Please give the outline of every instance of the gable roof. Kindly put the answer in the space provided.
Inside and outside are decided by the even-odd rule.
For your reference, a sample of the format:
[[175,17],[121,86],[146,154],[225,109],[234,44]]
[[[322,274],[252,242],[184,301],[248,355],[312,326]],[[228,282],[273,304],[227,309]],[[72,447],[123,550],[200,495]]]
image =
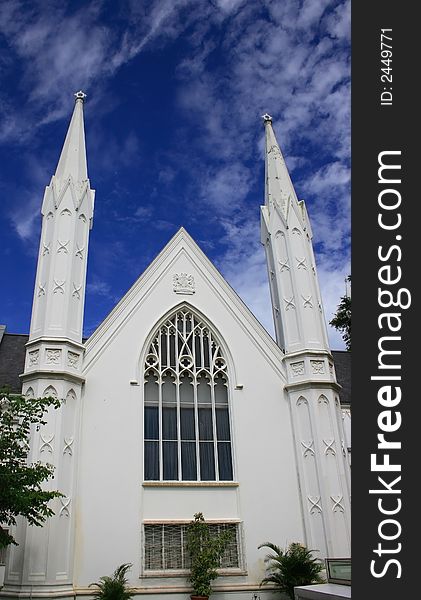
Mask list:
[[[233,318],[247,334],[253,333],[252,337],[256,347],[283,377],[285,373],[283,359],[284,354],[271,336],[257,319],[239,296],[183,227],[181,227],[113,309],[86,342],[86,350],[84,364],[84,371],[89,370],[91,364],[96,361],[102,350],[113,339],[149,293],[163,274],[167,272],[175,260],[183,253],[197,270],[204,278],[231,314]],[[152,327],[152,323],[147,326]]]

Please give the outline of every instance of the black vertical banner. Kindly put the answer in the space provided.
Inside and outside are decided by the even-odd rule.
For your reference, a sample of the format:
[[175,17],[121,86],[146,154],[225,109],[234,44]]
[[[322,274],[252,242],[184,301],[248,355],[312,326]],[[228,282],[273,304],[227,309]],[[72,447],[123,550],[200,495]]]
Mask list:
[[358,599],[398,600],[409,596],[421,573],[419,544],[420,534],[419,507],[421,503],[419,458],[421,445],[420,413],[421,399],[420,323],[419,282],[421,271],[420,193],[414,181],[421,172],[421,151],[414,146],[421,133],[419,114],[421,109],[417,96],[419,73],[418,61],[419,23],[415,13],[416,3],[384,0],[352,1],[352,292],[353,328],[352,351],[353,397],[352,485],[353,489],[352,597]]

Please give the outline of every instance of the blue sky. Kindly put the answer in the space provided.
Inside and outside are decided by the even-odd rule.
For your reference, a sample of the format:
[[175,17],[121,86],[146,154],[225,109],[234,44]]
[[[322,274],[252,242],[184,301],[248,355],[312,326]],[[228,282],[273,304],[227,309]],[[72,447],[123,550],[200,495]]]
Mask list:
[[[344,278],[350,271],[350,8],[346,0],[227,0],[37,1],[3,0],[0,7],[0,171],[1,272],[0,319],[10,333],[28,333],[40,230],[40,210],[44,189],[54,172],[74,105],[73,93],[82,88],[86,93],[85,122],[90,183],[96,194],[94,222],[90,240],[84,331],[89,336],[181,225],[185,227],[265,327],[274,335],[264,252],[259,240],[259,206],[264,203],[263,113],[270,114],[299,198],[305,199],[312,223],[316,258],[326,317],[329,321],[345,289]],[[332,349],[345,348],[341,336],[329,327]]]

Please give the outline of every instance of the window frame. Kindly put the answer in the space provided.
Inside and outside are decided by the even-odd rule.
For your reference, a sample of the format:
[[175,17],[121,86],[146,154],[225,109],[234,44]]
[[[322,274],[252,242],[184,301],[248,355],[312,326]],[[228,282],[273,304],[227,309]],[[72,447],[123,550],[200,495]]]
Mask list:
[[[185,485],[215,484],[232,485],[236,480],[232,403],[232,391],[233,371],[230,353],[216,328],[199,312],[188,304],[183,304],[173,309],[155,325],[147,340],[140,365],[141,369],[143,429],[143,452],[142,479],[144,485],[180,484]],[[161,357],[161,341],[158,341],[162,334],[164,327],[169,327],[170,321],[175,320],[175,328],[180,313],[195,320],[209,335],[209,349],[212,341],[216,343],[219,355],[224,362],[224,366],[211,374],[211,359],[215,357],[210,355],[209,366],[193,364],[190,373],[193,373],[194,388],[191,406],[194,410],[195,438],[195,459],[196,479],[183,479],[183,463],[182,454],[183,444],[190,440],[182,440],[181,410],[187,406],[180,397],[181,375],[190,372],[188,368],[180,364],[180,351],[176,349],[176,368],[167,362],[166,366],[162,366],[160,362],[152,365],[147,363],[153,344],[158,340],[157,356]],[[207,442],[213,444],[213,466],[215,473],[214,479],[202,478],[202,469],[200,463],[202,453],[200,445],[207,441],[200,439],[199,423],[198,419],[199,407],[211,409],[213,438]],[[176,439],[170,440],[163,437],[163,420],[164,408],[169,408],[168,403],[164,403],[163,392],[164,379],[171,371],[177,379],[175,404],[177,433]],[[177,443],[177,478],[170,479],[164,477],[164,443]],[[157,444],[158,454],[158,478],[146,478],[145,458],[146,452],[146,443]],[[145,419],[147,405],[158,407],[158,438],[147,438],[145,434]],[[198,400],[198,377],[206,371],[210,373],[210,402],[201,404]],[[155,373],[159,385],[157,404],[148,403],[145,390],[146,379],[149,373]],[[217,410],[224,407],[227,409],[229,439],[218,439]],[[228,479],[220,478],[220,467],[219,462],[220,444],[229,445],[230,461],[225,462],[232,478]],[[215,394],[216,378],[222,374],[225,380],[227,402],[218,402]],[[196,342],[193,336],[193,347]]]
[[[143,578],[158,578],[187,577],[190,571],[189,567],[179,568],[146,569],[146,557],[147,547],[145,527],[150,526],[161,526],[164,538],[162,549],[164,555],[165,535],[165,526],[169,527],[174,526],[180,527],[189,525],[192,521],[183,519],[175,520],[163,520],[144,520],[142,524],[141,533],[141,572],[140,576]],[[207,519],[205,522],[211,526],[222,525],[234,525],[236,528],[236,550],[238,558],[238,566],[232,567],[221,567],[217,569],[218,576],[229,576],[248,575],[245,564],[244,541],[244,531],[243,522],[239,519]]]

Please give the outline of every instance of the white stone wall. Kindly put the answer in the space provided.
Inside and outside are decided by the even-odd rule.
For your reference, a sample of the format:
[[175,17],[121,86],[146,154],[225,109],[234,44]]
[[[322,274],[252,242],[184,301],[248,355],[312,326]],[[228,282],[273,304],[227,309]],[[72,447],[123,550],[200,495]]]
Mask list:
[[[207,519],[237,519],[243,523],[245,560],[247,575],[218,579],[221,585],[250,587],[259,583],[264,574],[263,561],[265,551],[256,547],[267,540],[284,546],[293,541],[305,542],[296,468],[289,406],[283,391],[285,380],[281,352],[227,285],[181,231],[164,255],[153,264],[87,344],[85,371],[86,382],[82,399],[82,424],[77,502],[74,586],[84,587],[123,562],[133,562],[129,584],[139,587],[184,585],[183,579],[162,580],[141,578],[141,527],[144,520],[192,519],[194,512],[202,511]],[[225,346],[229,372],[235,484],[231,486],[175,486],[142,485],[143,457],[143,389],[141,368],[148,338],[158,322],[181,302],[187,302],[211,323]],[[194,277],[194,293],[178,294],[173,289],[173,276],[182,272]]]

